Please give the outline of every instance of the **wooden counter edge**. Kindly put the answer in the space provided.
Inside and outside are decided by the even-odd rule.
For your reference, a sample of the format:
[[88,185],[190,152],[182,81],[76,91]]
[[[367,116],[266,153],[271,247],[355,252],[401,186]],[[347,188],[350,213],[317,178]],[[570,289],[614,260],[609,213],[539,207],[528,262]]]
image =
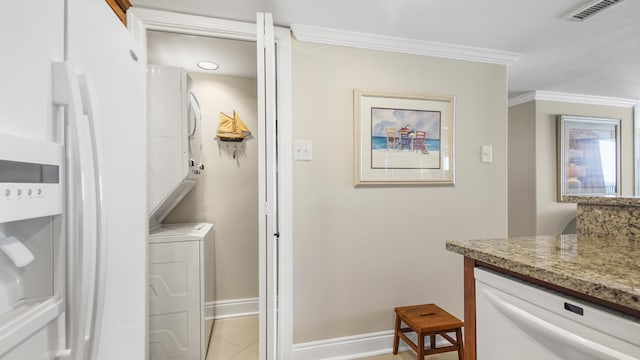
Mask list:
[[476,307],[475,284],[474,270],[477,262],[474,259],[464,256],[464,272],[463,270],[464,282],[464,346],[465,350],[464,357],[465,360],[476,360]]

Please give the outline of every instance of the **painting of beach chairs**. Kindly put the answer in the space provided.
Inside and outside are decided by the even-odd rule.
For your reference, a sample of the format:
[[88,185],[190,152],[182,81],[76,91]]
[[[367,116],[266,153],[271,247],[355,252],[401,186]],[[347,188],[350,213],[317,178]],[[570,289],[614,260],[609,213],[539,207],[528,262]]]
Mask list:
[[452,185],[454,180],[453,147],[454,97],[442,95],[404,95],[354,90],[355,170],[354,184],[358,186],[363,185],[392,185],[403,184],[414,185],[418,184],[435,185],[441,184]]
[[371,111],[371,131],[372,135],[371,142],[371,169],[441,169],[440,154],[441,111],[433,111],[377,108],[373,107]]

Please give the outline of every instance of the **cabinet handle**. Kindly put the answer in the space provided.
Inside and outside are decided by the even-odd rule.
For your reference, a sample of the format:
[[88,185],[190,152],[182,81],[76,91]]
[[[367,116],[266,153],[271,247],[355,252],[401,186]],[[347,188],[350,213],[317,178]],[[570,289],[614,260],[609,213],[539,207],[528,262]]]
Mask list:
[[584,311],[582,307],[565,302],[564,305],[564,309],[579,315],[582,316],[584,315]]

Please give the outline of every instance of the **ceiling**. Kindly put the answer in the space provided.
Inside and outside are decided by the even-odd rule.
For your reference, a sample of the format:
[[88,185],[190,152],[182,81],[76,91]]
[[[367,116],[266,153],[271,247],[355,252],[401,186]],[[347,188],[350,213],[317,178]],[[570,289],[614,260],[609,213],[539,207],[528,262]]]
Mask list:
[[250,22],[254,21],[256,11],[272,12],[275,24],[280,26],[307,25],[358,32],[512,52],[521,54],[517,61],[509,66],[509,97],[537,90],[640,100],[640,0],[624,1],[583,22],[576,22],[564,19],[564,15],[590,2],[590,0],[327,0],[244,0],[240,1],[188,0],[131,0],[135,6]]
[[[206,37],[153,31],[147,32],[148,62],[152,64],[181,67],[190,72],[199,72],[215,74],[256,78],[257,66],[256,44],[253,42]],[[201,59],[215,62],[220,67],[214,71],[209,71],[198,68],[197,63]]]

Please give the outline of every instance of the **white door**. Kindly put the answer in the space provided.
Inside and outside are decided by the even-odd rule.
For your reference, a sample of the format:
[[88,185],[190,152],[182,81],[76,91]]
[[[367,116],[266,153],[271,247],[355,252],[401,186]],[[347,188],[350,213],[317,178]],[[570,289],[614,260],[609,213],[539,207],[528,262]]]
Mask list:
[[[65,6],[63,0],[48,0],[50,1],[20,2],[11,5],[11,9],[6,9],[0,17],[0,43],[3,49],[0,53],[0,87],[0,131],[14,135],[47,141],[62,142],[57,133],[57,123],[52,101],[52,74],[51,63],[64,60],[64,16]],[[15,15],[24,14],[26,18]]]
[[145,358],[146,300],[146,239],[147,229],[146,206],[144,97],[145,79],[144,65],[146,61],[144,52],[104,1],[69,0],[68,12],[66,58],[79,74],[87,75],[83,87],[82,108],[86,112],[94,129],[97,150],[96,163],[100,172],[101,208],[100,217],[103,222],[99,227],[102,239],[95,263],[97,275],[87,283],[95,285],[95,302],[89,305],[93,308],[93,315],[89,319],[93,328],[95,342],[87,352],[92,351],[91,359],[101,360],[122,359],[141,359]]
[[257,80],[258,84],[259,146],[261,150],[259,161],[259,247],[260,270],[259,289],[260,305],[259,329],[260,359],[277,359],[277,353],[276,339],[277,335],[277,308],[278,276],[277,272],[278,236],[276,150],[276,113],[277,115],[275,45],[272,15],[268,13],[257,13],[257,53],[258,65]]
[[[260,359],[287,359],[291,357],[290,309],[291,285],[291,129],[290,33],[288,29],[274,28],[271,14],[257,14],[257,27],[248,23],[145,9],[138,7],[128,11],[128,27],[141,44],[146,44],[146,31],[153,30],[258,42],[258,56],[259,142],[259,241],[260,275],[259,288],[260,305],[259,310],[260,320],[259,327]],[[278,116],[278,135],[281,147],[276,153],[276,112]],[[278,55],[278,95],[276,100],[276,50]],[[277,190],[277,175],[281,178],[279,194]],[[281,159],[276,168],[276,155]],[[279,239],[277,235],[281,228],[283,232]],[[278,42],[277,50],[274,41],[274,36]],[[284,270],[279,272],[277,263]],[[278,197],[280,207],[278,216]]]

